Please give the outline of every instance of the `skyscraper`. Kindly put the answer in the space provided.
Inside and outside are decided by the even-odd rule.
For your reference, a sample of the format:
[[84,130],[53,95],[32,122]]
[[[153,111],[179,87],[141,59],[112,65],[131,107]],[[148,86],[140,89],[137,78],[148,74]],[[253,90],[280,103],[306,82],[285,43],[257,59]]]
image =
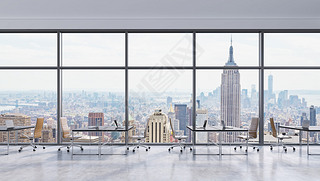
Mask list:
[[[104,113],[89,113],[88,118],[88,126],[104,126]],[[100,136],[102,135],[101,132],[89,132],[89,135],[92,136]]]
[[[226,69],[224,69],[221,77],[221,120],[224,120],[227,126],[241,127],[240,126],[240,89],[241,91],[240,84],[240,75],[238,69],[236,69],[237,65],[234,60],[233,53],[232,38],[231,40],[231,45],[229,49],[229,59],[227,63],[225,65]],[[224,140],[227,141],[231,142],[235,141],[237,135],[235,134],[228,134],[224,136]],[[230,67],[231,68],[232,66],[232,69],[228,69]]]
[[310,126],[317,126],[316,117],[316,110],[314,106],[315,105],[311,105],[310,110]]
[[184,133],[185,136],[186,134],[186,126],[188,121],[187,112],[187,105],[185,104],[175,104],[175,113],[176,119],[180,120],[179,121],[179,125],[180,131],[181,129]]
[[149,117],[147,125],[146,138],[146,142],[149,143],[166,143],[170,142],[170,125],[167,115],[166,115],[159,110],[155,110],[155,112]]
[[[316,110],[314,106],[315,105],[311,105],[310,110],[310,126],[317,126],[316,117]],[[311,132],[310,135],[312,137],[314,137],[315,133],[313,132]]]

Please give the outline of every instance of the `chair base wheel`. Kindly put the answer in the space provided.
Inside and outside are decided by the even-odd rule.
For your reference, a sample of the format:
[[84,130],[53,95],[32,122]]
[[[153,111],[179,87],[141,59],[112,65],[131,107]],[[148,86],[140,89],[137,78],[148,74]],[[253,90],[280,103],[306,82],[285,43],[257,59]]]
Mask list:
[[259,152],[259,148],[258,147],[257,152]]
[[234,147],[234,150],[236,150],[236,147]]
[[36,151],[36,149],[33,149],[33,151]]
[[132,151],[135,152],[135,150]]
[[145,150],[148,151],[148,149]]
[[151,147],[148,147],[149,150]]
[[180,150],[181,153],[184,151]]
[[67,152],[70,152],[70,150],[67,150]]
[[59,151],[61,151],[60,147],[58,150]]
[[45,147],[42,148],[45,149]]
[[240,146],[240,150],[242,148],[241,144]]

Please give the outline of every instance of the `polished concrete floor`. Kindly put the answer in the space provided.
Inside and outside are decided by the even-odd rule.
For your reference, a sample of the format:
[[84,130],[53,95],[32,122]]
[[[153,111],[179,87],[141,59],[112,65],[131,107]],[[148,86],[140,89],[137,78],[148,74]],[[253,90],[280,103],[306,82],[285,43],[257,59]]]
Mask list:
[[[49,146],[44,150],[40,147],[34,153],[30,147],[18,153],[18,146],[10,146],[10,155],[0,155],[0,180],[108,180],[229,180],[320,180],[320,156],[313,155],[307,156],[305,146],[297,146],[294,153],[290,147],[286,153],[276,148],[271,152],[268,146],[261,147],[259,153],[250,147],[248,156],[242,155],[231,156],[227,155],[219,156],[212,155],[208,156],[204,155],[199,155],[193,156],[192,152],[186,149],[181,155],[177,147],[169,153],[166,146],[154,146],[147,152],[143,149],[137,150],[134,154],[131,148],[127,155],[103,155],[100,157],[96,155],[77,155],[73,156],[64,149],[60,152],[57,151],[58,146]],[[103,148],[103,153],[112,153],[119,154],[124,153],[125,148]],[[217,148],[198,147],[196,153],[217,153]],[[84,153],[97,153],[97,147],[84,147]],[[222,150],[226,153],[235,153],[232,147],[227,147]],[[320,147],[311,147],[311,151],[320,153]],[[243,153],[238,148],[236,153]],[[1,145],[0,149],[3,151],[5,147]],[[79,149],[75,149],[77,153],[81,153]]]

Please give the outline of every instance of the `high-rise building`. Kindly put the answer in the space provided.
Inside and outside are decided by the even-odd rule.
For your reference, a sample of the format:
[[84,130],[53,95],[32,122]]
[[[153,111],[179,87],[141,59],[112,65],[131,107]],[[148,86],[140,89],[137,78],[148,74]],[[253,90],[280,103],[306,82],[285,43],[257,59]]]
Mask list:
[[[310,110],[310,126],[317,126],[316,114],[316,110],[314,106],[315,105],[311,105]],[[315,133],[313,132],[311,132],[310,135],[312,137],[314,137]]]
[[174,130],[175,130],[179,131],[180,129],[179,124],[179,120],[175,118],[175,113],[172,105],[171,103],[168,113],[168,118],[171,119],[173,126]]
[[288,90],[283,90],[285,91],[281,91],[278,96],[278,106],[281,108],[285,107],[287,105],[288,99]]
[[[104,126],[104,113],[89,113],[88,118],[88,126]],[[92,136],[102,136],[102,133],[100,132],[89,132],[89,135]]]
[[[1,114],[0,117],[0,126],[4,126],[6,124],[6,120],[13,120],[14,125],[17,126],[31,126],[31,118],[32,117],[17,113],[13,113],[15,114]],[[22,142],[29,142],[29,140],[28,139],[24,139],[23,140],[22,135],[26,135],[31,136],[31,134],[30,130],[20,130],[22,131],[18,131],[17,130],[16,135],[14,131],[10,132],[10,139],[11,141]],[[0,132],[0,142],[6,142],[7,140],[7,133],[5,132]]]
[[187,105],[185,104],[175,104],[175,115],[177,120],[178,118],[179,122],[179,126],[180,130],[184,132],[184,135],[186,135],[186,130],[187,130],[186,128],[188,120],[187,113]]
[[[233,53],[232,38],[231,41],[231,45],[229,49],[229,59],[227,63],[225,64],[225,68],[232,67],[232,69],[224,69],[222,74],[221,81],[221,120],[224,120],[227,126],[241,127],[240,126],[240,89],[241,91],[240,84],[240,75],[238,69],[236,69],[237,65],[234,60]],[[224,138],[226,142],[232,142],[236,140],[236,138],[237,134],[226,134]]]
[[300,121],[300,125],[302,125],[304,121],[309,120],[307,118],[307,114],[304,112],[303,111]]
[[146,142],[149,143],[166,143],[170,142],[170,133],[171,129],[169,124],[167,115],[161,112],[161,110],[155,110],[155,112],[149,117],[147,125],[146,138]]
[[268,97],[269,100],[274,98],[273,95],[273,77],[274,76],[270,75],[268,77],[268,95],[267,93]]
[[311,105],[310,110],[310,126],[317,126],[316,114],[316,110],[314,106],[315,105]]

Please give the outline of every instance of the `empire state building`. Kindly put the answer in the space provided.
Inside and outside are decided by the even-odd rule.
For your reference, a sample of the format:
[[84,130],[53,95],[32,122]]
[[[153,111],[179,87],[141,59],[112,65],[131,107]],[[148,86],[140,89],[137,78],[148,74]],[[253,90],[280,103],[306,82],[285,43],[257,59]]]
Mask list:
[[[227,127],[228,126],[240,127],[240,89],[241,91],[240,82],[240,76],[239,72],[237,68],[238,67],[234,60],[233,53],[232,38],[231,41],[231,45],[229,49],[229,59],[225,66],[226,69],[224,69],[221,78],[221,120],[225,120],[224,121]],[[223,136],[225,141],[229,142],[233,142],[236,140],[237,134],[227,134]]]

